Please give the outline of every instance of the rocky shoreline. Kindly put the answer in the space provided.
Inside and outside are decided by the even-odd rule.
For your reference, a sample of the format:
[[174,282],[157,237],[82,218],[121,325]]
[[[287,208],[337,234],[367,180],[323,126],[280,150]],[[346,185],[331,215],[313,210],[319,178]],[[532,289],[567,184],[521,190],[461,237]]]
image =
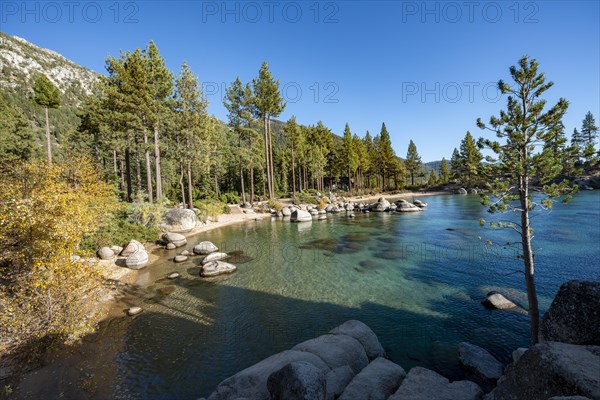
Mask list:
[[600,282],[570,281],[563,284],[542,321],[542,342],[528,349],[522,348],[514,350],[511,363],[504,366],[483,348],[465,342],[459,344],[459,362],[466,375],[466,380],[451,382],[437,372],[421,367],[414,367],[407,372],[400,366],[387,359],[385,352],[374,332],[364,323],[354,320],[347,321],[324,335],[303,342],[290,349],[271,356],[221,382],[207,400],[359,400],[363,399],[416,400],[570,400],[600,399],[600,307]]

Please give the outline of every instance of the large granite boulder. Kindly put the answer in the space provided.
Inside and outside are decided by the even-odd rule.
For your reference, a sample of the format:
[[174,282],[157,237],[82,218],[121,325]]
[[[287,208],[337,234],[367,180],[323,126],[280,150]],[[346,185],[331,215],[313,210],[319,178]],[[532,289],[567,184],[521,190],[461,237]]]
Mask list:
[[281,209],[282,215],[282,216],[287,217],[291,216],[292,212],[289,207],[284,207]]
[[377,203],[372,204],[370,207],[371,210],[377,212],[384,212],[389,210],[390,206],[390,202],[386,199],[384,197],[380,197],[377,202]]
[[170,232],[166,232],[168,233],[163,233],[161,236],[161,240],[166,243],[172,243],[175,247],[179,247],[183,246],[187,244],[187,240],[185,236],[178,233]]
[[210,261],[202,266],[200,273],[200,276],[205,277],[212,277],[220,275],[227,274],[235,272],[237,268],[232,264],[221,261]]
[[144,249],[144,247],[139,241],[132,239],[127,245],[121,252],[120,255],[126,257],[132,254],[137,250],[140,248]]
[[467,373],[467,377],[479,384],[487,393],[491,390],[502,375],[503,371],[503,365],[486,350],[482,348],[466,342],[461,342],[458,347],[459,361],[460,365]]
[[310,213],[307,211],[299,209],[295,209],[291,214],[291,221],[294,222],[305,222],[312,221],[312,217]]
[[305,341],[293,347],[292,350],[303,351],[312,353],[318,356],[332,369],[348,365],[352,369],[355,374],[361,371],[368,363],[368,357],[361,343],[352,337],[346,335],[338,334],[336,335],[323,335],[319,337]]
[[329,332],[332,334],[343,334],[354,338],[360,342],[366,353],[369,360],[373,360],[379,357],[384,357],[386,356],[385,352],[376,335],[367,325],[360,321],[356,320],[349,320]]
[[111,260],[115,257],[115,253],[111,248],[107,247],[102,247],[97,251],[97,255],[99,259],[104,260]]
[[209,241],[203,241],[194,246],[193,251],[194,254],[205,255],[218,251],[218,247],[216,245]]
[[307,362],[300,361],[290,363],[281,368],[270,375],[267,381],[267,386],[273,400],[326,400],[327,387],[326,380],[326,375],[324,370],[318,368],[312,364]]
[[399,212],[418,212],[423,210],[419,207],[405,200],[401,199],[395,202],[395,203],[397,207],[396,211]]
[[175,208],[168,210],[163,218],[163,222],[160,227],[162,230],[170,232],[183,232],[190,231],[196,227],[197,220],[196,215],[194,211],[189,209]]
[[402,367],[384,358],[380,357],[373,361],[358,374],[353,379],[346,388],[338,400],[355,400],[359,399],[380,400],[385,400],[395,392],[406,375]]
[[420,367],[414,367],[409,372],[398,389],[388,400],[481,400],[483,393],[477,384],[469,381],[457,381],[450,383],[447,379],[433,371]]
[[485,400],[546,400],[554,396],[584,396],[593,399],[600,399],[600,347],[568,344],[556,342],[548,342],[535,345],[523,354],[517,362],[508,366],[503,376],[499,380],[497,386],[488,396]]
[[227,253],[219,252],[213,252],[204,257],[202,261],[202,264],[207,264],[208,262],[215,261],[223,260],[229,257]]
[[139,269],[144,268],[148,264],[149,258],[148,254],[143,246],[137,248],[132,254],[127,257],[125,263],[128,268],[133,269]]
[[544,315],[540,327],[541,341],[553,341],[576,344],[600,345],[600,282],[572,280],[565,283],[561,286],[550,307]]
[[232,400],[245,397],[254,400],[270,400],[271,396],[268,389],[267,382],[271,374],[279,370],[285,366],[293,362],[306,362],[327,373],[331,369],[316,355],[308,352],[288,350],[269,357],[230,377],[221,382],[216,389],[207,400]]

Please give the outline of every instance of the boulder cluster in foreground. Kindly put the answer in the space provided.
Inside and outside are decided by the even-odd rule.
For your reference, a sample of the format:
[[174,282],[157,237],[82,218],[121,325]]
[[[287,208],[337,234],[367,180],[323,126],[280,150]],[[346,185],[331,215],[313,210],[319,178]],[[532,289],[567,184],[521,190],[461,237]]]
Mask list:
[[572,281],[564,283],[542,321],[542,338],[551,339],[527,349],[517,349],[513,354],[513,360],[506,368],[484,349],[469,343],[459,344],[459,360],[468,380],[451,382],[437,372],[417,366],[407,372],[400,366],[387,359],[384,350],[374,332],[364,323],[354,320],[347,321],[327,334],[301,343],[290,349],[271,356],[221,382],[207,400],[385,400],[564,400],[600,399],[600,290],[600,282]]

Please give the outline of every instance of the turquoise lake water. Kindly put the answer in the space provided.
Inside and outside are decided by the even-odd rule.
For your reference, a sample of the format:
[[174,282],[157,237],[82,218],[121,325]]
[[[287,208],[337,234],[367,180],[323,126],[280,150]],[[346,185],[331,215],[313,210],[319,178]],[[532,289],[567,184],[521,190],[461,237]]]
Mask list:
[[[453,379],[461,379],[461,373],[456,364],[456,345],[463,340],[485,347],[500,360],[507,363],[511,351],[529,343],[528,318],[518,313],[487,310],[479,303],[490,290],[498,290],[526,306],[522,266],[509,242],[518,240],[515,233],[480,228],[479,217],[489,217],[476,196],[437,196],[423,198],[430,206],[419,214],[357,213],[354,220],[344,214],[329,215],[327,220],[296,224],[268,218],[261,221],[226,227],[194,237],[187,247],[203,240],[211,240],[223,251],[235,254],[231,262],[239,267],[233,275],[207,280],[199,278],[199,257],[178,265],[170,261],[177,252],[160,251],[165,261],[142,273],[136,303],[146,310],[138,316],[113,319],[103,326],[100,335],[117,337],[112,361],[116,370],[113,397],[121,399],[196,398],[209,395],[221,380],[272,354],[289,348],[301,341],[320,335],[348,319],[358,319],[370,326],[378,336],[390,358],[407,369],[418,365],[432,368]],[[572,279],[600,279],[600,191],[579,193],[569,205],[558,205],[551,211],[534,215],[537,284],[541,310],[545,310],[562,282]],[[183,276],[173,281],[163,278],[175,270]],[[502,246],[485,247],[488,238]]]

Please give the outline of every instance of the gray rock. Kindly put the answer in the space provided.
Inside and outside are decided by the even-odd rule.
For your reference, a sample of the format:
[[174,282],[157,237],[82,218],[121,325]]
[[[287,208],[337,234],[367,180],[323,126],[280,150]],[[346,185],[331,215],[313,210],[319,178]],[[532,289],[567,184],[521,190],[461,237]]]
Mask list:
[[112,260],[115,256],[115,254],[113,250],[107,247],[102,247],[97,251],[97,255],[99,259],[104,260]]
[[346,365],[341,367],[335,368],[328,372],[326,377],[327,383],[327,399],[330,400],[337,399],[343,392],[349,383],[351,382],[355,375],[354,371],[350,367]]
[[305,222],[312,221],[312,217],[310,213],[307,211],[296,209],[291,213],[291,221],[294,222]]
[[477,384],[469,381],[456,381],[451,383],[444,377],[430,370],[420,367],[414,367],[409,372],[396,392],[388,400],[474,400],[481,400],[483,393]]
[[592,400],[588,398],[581,396],[555,396],[549,399],[547,400]]
[[385,400],[396,391],[406,374],[402,367],[384,358],[379,357],[373,361],[358,374],[352,380],[339,398],[339,400],[354,400],[358,399],[381,400]]
[[466,189],[464,188],[460,188],[456,190],[456,194],[463,195],[467,195],[468,193]]
[[223,260],[229,257],[227,253],[219,252],[215,252],[210,254],[209,254],[202,260],[202,264],[207,264],[208,262],[215,261]]
[[568,344],[556,342],[548,342],[535,345],[522,355],[517,363],[509,365],[496,387],[487,397],[491,400],[545,400],[554,396],[584,396],[594,399],[600,399],[600,347]]
[[205,277],[211,277],[235,272],[237,268],[233,265],[222,261],[212,261],[203,265],[200,272],[200,276]]
[[139,246],[131,243],[127,247],[129,248],[131,246],[136,247],[135,251],[127,257],[125,263],[128,268],[133,269],[139,269],[144,268],[147,264],[149,260],[148,254],[144,248],[141,244]]
[[285,216],[291,216],[292,212],[291,211],[288,207],[283,207],[281,210],[282,215]]
[[176,279],[180,277],[181,275],[179,273],[175,272],[167,276],[168,279]]
[[360,321],[356,320],[349,320],[330,331],[331,334],[341,334],[349,336],[359,341],[363,347],[369,360],[373,360],[379,357],[386,357],[383,347],[375,334],[367,325]]
[[325,209],[326,212],[332,212],[333,208],[333,205],[332,204],[328,204]]
[[180,254],[180,255],[185,256],[189,256],[193,253],[191,253],[187,250],[183,250]]
[[400,212],[418,212],[423,210],[419,207],[405,200],[401,199],[395,202],[395,203],[397,207],[397,211]]
[[193,247],[193,252],[194,254],[207,255],[214,252],[218,251],[218,247],[211,242],[209,241],[203,241]]
[[318,211],[316,209],[312,208],[308,211],[311,216],[313,216],[318,215]]
[[383,197],[380,197],[377,203],[372,204],[370,207],[371,210],[377,212],[381,212],[388,211],[390,206],[390,202]]
[[197,219],[196,214],[193,210],[187,209],[178,208],[174,208],[167,211],[163,218],[163,222],[160,226],[162,230],[170,232],[185,232],[193,230],[196,226]]
[[503,370],[503,365],[492,356],[489,352],[482,348],[466,342],[459,343],[458,353],[460,365],[467,373],[468,378],[472,377],[474,382],[479,383],[482,388],[488,392],[494,387],[498,379],[502,376]]
[[254,400],[270,400],[271,398],[267,385],[268,377],[274,372],[279,370],[286,365],[293,362],[299,362],[303,361],[311,364],[326,373],[330,371],[328,367],[318,356],[308,352],[288,350],[271,356],[248,368],[221,382],[213,393],[209,396],[208,400],[229,400],[244,397]]
[[130,307],[127,311],[127,313],[129,316],[133,316],[138,314],[142,312],[143,311],[141,307],[135,306],[134,307]]
[[517,310],[522,309],[516,304],[510,300],[500,293],[492,291],[486,295],[486,299],[481,303],[488,307],[501,310]]
[[178,255],[174,257],[174,261],[175,263],[179,263],[184,262],[188,260],[188,256]]
[[324,370],[318,368],[312,364],[303,361],[289,363],[273,373],[268,377],[267,386],[273,400],[326,400],[326,379]]
[[119,255],[123,250],[123,247],[115,245],[114,245],[109,248],[114,252],[115,255]]
[[478,194],[478,190],[475,188],[471,188],[473,189],[469,189],[469,193],[472,194]]
[[167,243],[165,247],[168,250],[172,250],[176,249],[176,248],[175,244],[171,243]]
[[178,233],[171,232],[167,232],[162,234],[161,239],[163,241],[166,243],[171,243],[177,247],[179,247],[183,246],[187,244],[187,240],[185,236]]
[[600,282],[578,281],[573,280],[565,283],[561,286],[550,307],[543,317],[540,328],[540,336],[542,341],[555,341],[574,344],[581,344],[600,345]]
[[521,357],[528,349],[529,348],[519,348],[515,350],[514,350],[511,355],[512,357],[512,362],[514,363],[518,362],[518,361]]
[[312,353],[318,356],[332,369],[347,365],[353,370],[355,374],[361,371],[368,363],[368,358],[363,346],[359,341],[352,337],[341,334],[335,334],[331,335],[323,335],[314,339],[308,340],[293,347],[292,350],[303,351]]
[[323,215],[327,213],[326,212],[325,209],[319,209],[318,212],[319,215]]
[[418,207],[422,208],[426,208],[428,205],[428,204],[422,201],[418,200],[414,200],[413,204]]
[[126,257],[134,253],[137,249],[141,248],[144,249],[144,247],[141,243],[136,240],[132,239],[127,245],[121,252],[120,255]]

